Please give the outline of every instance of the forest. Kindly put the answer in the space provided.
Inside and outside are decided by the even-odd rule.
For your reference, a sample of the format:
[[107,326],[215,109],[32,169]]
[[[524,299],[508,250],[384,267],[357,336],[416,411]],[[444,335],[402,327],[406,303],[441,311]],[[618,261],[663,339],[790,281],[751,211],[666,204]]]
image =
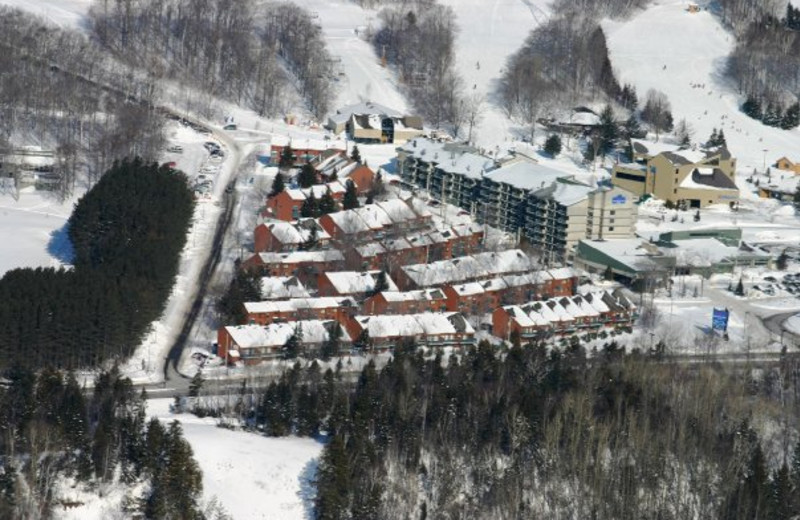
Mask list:
[[211,96],[226,99],[257,111],[261,115],[274,116],[283,114],[291,101],[285,97],[285,87],[294,84],[311,112],[319,119],[329,111],[333,95],[333,76],[330,57],[324,43],[320,28],[314,23],[310,13],[292,3],[257,3],[252,0],[139,0],[135,1],[111,0],[96,0],[90,12],[93,33],[103,46],[128,65],[143,68],[155,81],[170,79],[190,88],[198,88]]
[[800,58],[800,12],[790,2],[786,8],[785,16],[781,18],[769,12],[764,12],[737,33],[737,45],[728,59],[726,73],[733,82],[740,93],[748,98],[742,109],[747,115],[762,122],[767,125],[790,129],[800,125]]
[[575,106],[584,99],[619,99],[623,91],[615,77],[609,58],[605,35],[598,21],[605,16],[621,16],[644,3],[624,0],[609,2],[573,2],[564,0],[553,3],[553,16],[530,33],[522,47],[508,58],[497,92],[499,101],[509,116],[534,132],[534,126],[538,120],[551,115],[553,108],[561,106]]
[[534,518],[667,519],[791,519],[800,513],[800,446],[797,423],[800,400],[800,365],[795,357],[786,357],[776,366],[765,369],[717,365],[713,362],[683,365],[662,359],[657,351],[627,353],[613,342],[589,353],[578,342],[560,350],[532,344],[501,351],[485,342],[457,356],[424,355],[412,344],[397,345],[393,357],[380,371],[370,362],[354,383],[338,369],[322,371],[316,363],[296,366],[263,390],[244,390],[221,408],[216,397],[197,398],[194,413],[238,418],[247,427],[266,435],[324,435],[327,441],[317,474],[316,519]]
[[378,14],[381,26],[372,39],[376,54],[396,68],[401,81],[417,112],[434,128],[460,126],[467,115],[463,92],[463,81],[455,69],[455,38],[457,30],[456,16],[450,7],[440,5],[433,0],[419,0],[383,8]]
[[63,368],[96,367],[107,361],[123,359],[131,355],[152,322],[161,315],[178,270],[178,262],[192,217],[194,202],[184,174],[168,168],[134,159],[117,162],[77,204],[68,223],[69,237],[74,249],[73,269],[29,268],[8,271],[0,281],[0,334],[3,339],[0,349],[0,369],[17,364],[32,368],[54,367]]
[[4,373],[6,385],[0,386],[0,519],[50,519],[54,508],[63,509],[62,497],[56,495],[56,483],[70,479],[87,486],[97,486],[107,483],[130,485],[147,482],[143,494],[130,496],[123,512],[127,517],[190,519],[203,518],[199,500],[202,489],[202,475],[178,422],[165,426],[156,419],[146,420],[144,395],[136,392],[129,379],[121,377],[116,367],[98,375],[92,391],[81,388],[73,375],[46,369],[37,374],[25,368],[14,367]]
[[108,53],[80,34],[45,24],[38,17],[0,5],[0,68],[4,72],[0,77],[0,148],[14,142],[37,143],[55,152],[55,172],[61,177],[56,192],[63,199],[93,183],[110,167],[114,158],[135,155],[154,161],[163,146],[163,118],[154,110],[152,85],[110,63]]

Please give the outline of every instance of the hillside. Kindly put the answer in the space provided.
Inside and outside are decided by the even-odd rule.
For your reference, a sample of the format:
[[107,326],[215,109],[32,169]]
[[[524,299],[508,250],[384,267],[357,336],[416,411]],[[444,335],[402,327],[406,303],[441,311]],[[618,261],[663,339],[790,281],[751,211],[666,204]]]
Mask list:
[[709,11],[691,14],[686,11],[686,2],[665,1],[659,2],[625,22],[605,21],[603,25],[607,33],[612,64],[620,82],[634,84],[641,98],[651,87],[664,92],[671,102],[675,121],[685,118],[694,128],[694,142],[705,141],[715,127],[723,129],[730,149],[737,158],[739,172],[749,174],[755,168],[761,170],[782,156],[796,156],[800,151],[800,129],[788,131],[770,127],[746,116],[738,108],[743,101],[723,77],[723,69],[727,57],[733,48],[734,38]]

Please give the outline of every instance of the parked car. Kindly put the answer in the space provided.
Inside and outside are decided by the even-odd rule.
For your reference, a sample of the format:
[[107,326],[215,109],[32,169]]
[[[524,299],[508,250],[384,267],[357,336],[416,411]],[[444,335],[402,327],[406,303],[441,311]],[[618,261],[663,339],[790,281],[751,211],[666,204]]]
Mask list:
[[171,153],[175,153],[182,154],[184,150],[182,146],[178,145],[173,145],[167,148],[167,152]]

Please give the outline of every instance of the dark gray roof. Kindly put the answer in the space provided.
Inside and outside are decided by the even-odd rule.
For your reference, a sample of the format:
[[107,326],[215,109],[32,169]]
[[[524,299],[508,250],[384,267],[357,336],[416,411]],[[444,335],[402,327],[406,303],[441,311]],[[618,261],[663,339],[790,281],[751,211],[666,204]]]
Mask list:
[[639,142],[633,142],[632,145],[634,152],[642,154],[647,154],[648,152],[648,148],[641,143]]
[[698,184],[716,188],[736,190],[737,188],[733,180],[718,168],[714,168],[712,175],[704,175],[699,173],[697,169],[692,171],[692,181]]
[[354,118],[360,127],[364,128],[365,129],[371,129],[372,127],[370,124],[369,119],[369,115],[355,115],[354,113]]
[[674,164],[682,166],[682,165],[693,164],[688,160],[682,156],[673,152],[663,152],[662,156],[665,156],[668,160]]

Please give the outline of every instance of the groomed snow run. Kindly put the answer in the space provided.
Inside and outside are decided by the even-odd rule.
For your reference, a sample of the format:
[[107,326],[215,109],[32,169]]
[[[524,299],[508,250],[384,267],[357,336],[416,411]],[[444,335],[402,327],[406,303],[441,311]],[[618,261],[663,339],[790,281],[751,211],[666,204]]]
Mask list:
[[267,437],[259,434],[220,428],[212,418],[201,418],[188,414],[172,414],[168,408],[173,399],[150,399],[148,403],[148,414],[157,417],[167,425],[175,419],[181,423],[185,437],[191,445],[194,455],[203,473],[203,503],[216,498],[231,517],[237,520],[287,520],[311,518],[315,490],[311,483],[315,477],[317,464],[323,445],[313,439],[292,437],[278,438]]
[[603,26],[607,36],[611,61],[620,84],[629,83],[635,85],[641,104],[650,88],[664,92],[671,102],[673,115],[676,123],[683,118],[694,128],[694,142],[706,141],[714,128],[723,129],[731,153],[738,159],[737,168],[739,172],[750,173],[756,168],[761,170],[783,156],[796,157],[800,154],[800,129],[788,131],[770,127],[744,115],[738,108],[743,101],[723,75],[726,61],[735,44],[734,36],[724,28],[716,17],[707,11],[692,14],[686,11],[687,1],[657,1],[654,5],[624,22],[605,20]]
[[0,4],[4,4],[13,7],[28,11],[54,24],[65,28],[84,29],[86,26],[86,15],[94,0],[0,0]]

